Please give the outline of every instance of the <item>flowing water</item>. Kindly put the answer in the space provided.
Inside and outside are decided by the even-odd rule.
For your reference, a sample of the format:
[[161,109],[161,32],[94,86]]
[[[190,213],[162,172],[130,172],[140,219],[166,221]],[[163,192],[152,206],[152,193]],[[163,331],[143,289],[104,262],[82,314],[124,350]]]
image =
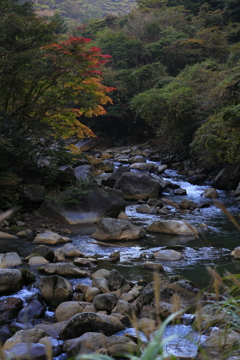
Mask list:
[[[136,212],[137,203],[127,202],[126,213],[136,225],[146,226],[155,220],[164,219],[183,219],[195,226],[206,224],[207,230],[200,236],[175,236],[152,233],[148,233],[143,239],[135,241],[109,242],[107,246],[100,245],[90,235],[94,228],[89,228],[86,232],[76,233],[71,236],[74,245],[78,247],[85,255],[93,255],[98,254],[101,258],[98,265],[93,271],[99,268],[116,269],[130,281],[137,283],[140,279],[144,279],[148,282],[153,280],[153,272],[143,267],[144,262],[152,261],[153,253],[167,246],[182,245],[181,250],[183,257],[180,261],[162,261],[166,275],[182,275],[195,283],[197,287],[204,288],[210,283],[210,277],[206,268],[209,266],[216,269],[222,276],[227,270],[234,274],[240,272],[240,261],[234,260],[230,252],[240,244],[240,233],[222,211],[215,205],[213,201],[202,196],[203,191],[211,186],[209,184],[203,185],[193,185],[184,180],[184,177],[179,175],[173,170],[166,170],[164,177],[187,191],[187,196],[176,195],[169,193],[164,193],[160,196],[178,204],[185,196],[197,204],[210,203],[210,207],[203,208],[188,212],[180,212],[170,205],[168,215],[155,215],[143,214]],[[199,338],[189,325],[178,325],[176,326],[168,326],[165,332],[165,337],[177,333],[177,338],[165,345],[165,351],[180,356],[195,356],[197,349],[196,343],[204,341],[204,338]],[[30,254],[36,245],[27,240],[20,239],[12,242],[1,240],[1,252],[16,251],[19,255],[24,257]],[[218,201],[222,203],[233,216],[237,216],[240,212],[239,206],[229,192],[218,190],[219,196]],[[26,301],[34,292],[39,291],[34,287],[22,289],[17,295]],[[120,252],[120,262],[116,263],[109,262],[109,255],[116,250]],[[87,278],[69,280],[74,284],[79,282],[91,285],[91,279]],[[50,318],[55,315],[50,312],[46,314]]]
[[[144,261],[151,261],[153,253],[167,246],[182,245],[182,249],[183,259],[179,261],[162,261],[166,274],[173,275],[177,274],[182,275],[189,279],[201,288],[206,287],[210,279],[206,267],[210,266],[214,268],[222,275],[227,271],[234,273],[238,273],[240,269],[240,263],[232,258],[231,252],[235,247],[240,245],[240,233],[222,211],[216,206],[212,200],[204,198],[202,194],[205,189],[211,187],[208,185],[192,185],[186,181],[173,170],[167,170],[165,176],[174,183],[187,190],[187,196],[183,196],[165,193],[160,196],[169,200],[177,204],[185,197],[193,201],[197,204],[210,203],[210,207],[203,208],[192,211],[189,213],[184,212],[180,213],[174,207],[170,207],[169,214],[164,216],[144,214],[136,212],[137,205],[129,202],[126,208],[126,213],[133,221],[137,225],[146,226],[156,220],[169,218],[176,219],[184,219],[192,225],[197,226],[204,223],[208,228],[198,238],[195,236],[175,236],[153,233],[149,233],[142,240],[134,241],[117,242],[111,241],[112,246],[105,246],[99,245],[88,235],[76,235],[72,237],[73,243],[85,254],[91,255],[98,254],[102,256],[101,266],[109,269],[116,268],[130,280],[135,281],[143,278],[149,281],[152,279],[152,271],[143,268]],[[218,190],[219,200],[233,216],[237,216],[240,212],[239,206],[229,192]],[[107,261],[105,263],[103,258],[108,258],[111,253],[116,250],[120,251],[120,262],[112,264]],[[145,257],[141,256],[145,253]]]

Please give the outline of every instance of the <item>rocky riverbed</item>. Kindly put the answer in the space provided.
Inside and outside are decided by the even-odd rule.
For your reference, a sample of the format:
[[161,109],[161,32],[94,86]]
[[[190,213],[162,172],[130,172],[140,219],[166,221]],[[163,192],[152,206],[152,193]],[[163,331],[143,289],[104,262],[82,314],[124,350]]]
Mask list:
[[[215,212],[212,200],[221,197],[221,192],[209,184],[205,186],[198,201],[191,196],[191,191],[180,186],[171,176],[171,171],[177,171],[193,183],[214,180],[204,169],[194,168],[190,161],[176,162],[168,157],[164,159],[155,150],[135,148],[113,149],[104,152],[98,151],[85,157],[89,164],[62,168],[63,175],[87,178],[94,173],[96,180],[94,191],[84,195],[79,203],[65,204],[46,197],[36,213],[26,215],[15,232],[5,223],[2,231],[15,237],[6,240],[19,245],[24,244],[24,250],[9,251],[3,247],[7,235],[1,234],[2,253],[0,258],[1,324],[0,335],[6,357],[25,359],[30,350],[32,359],[45,359],[50,347],[53,357],[62,359],[79,354],[97,352],[113,356],[117,353],[135,353],[139,350],[137,337],[132,330],[132,324],[148,338],[159,326],[159,321],[163,321],[173,312],[180,310],[182,322],[186,313],[192,314],[193,320],[201,307],[201,331],[207,336],[203,338],[195,334],[192,338],[198,337],[198,344],[190,355],[180,351],[176,353],[177,346],[184,348],[184,341],[168,345],[165,350],[176,355],[201,360],[203,355],[198,347],[204,348],[211,359],[220,359],[223,352],[235,348],[231,360],[239,358],[240,335],[233,327],[219,347],[217,342],[226,323],[231,323],[229,312],[222,312],[216,307],[218,296],[199,289],[193,282],[168,271],[168,264],[186,262],[187,254],[183,243],[204,235],[209,229],[208,225],[200,221],[208,208]],[[151,272],[152,281],[147,284],[144,277],[133,279],[130,266],[124,275],[118,266],[122,258],[121,252],[126,242],[131,254],[131,244],[147,244],[154,235],[182,240],[166,246],[162,244],[149,252],[148,247],[137,253],[142,267]],[[32,202],[40,199],[33,194],[40,189],[32,184],[31,189],[26,185],[25,197],[30,196]],[[88,253],[91,242],[103,248],[101,253]],[[229,248],[229,257],[237,259],[239,252],[236,246],[233,254]],[[225,292],[219,300],[232,297]],[[236,205],[239,193],[237,188],[235,193]],[[193,327],[200,330],[196,319]],[[117,245],[112,251],[111,242]],[[82,241],[73,240],[80,236]],[[89,239],[83,243],[86,235]],[[154,279],[154,270],[158,274]]]

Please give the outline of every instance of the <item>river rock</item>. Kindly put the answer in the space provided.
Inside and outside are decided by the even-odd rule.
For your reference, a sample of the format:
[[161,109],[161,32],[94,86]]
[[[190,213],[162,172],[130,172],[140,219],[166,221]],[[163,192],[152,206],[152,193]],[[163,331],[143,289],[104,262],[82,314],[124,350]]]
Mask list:
[[80,355],[91,354],[101,349],[105,348],[106,344],[107,337],[104,335],[97,332],[86,332],[86,333],[79,337],[73,339],[67,340],[64,342],[63,349],[67,354],[67,355],[71,357],[75,357],[77,354]]
[[83,258],[77,257],[79,258],[75,258],[73,262],[74,264],[75,265],[79,267],[83,266],[86,267],[95,267],[98,261],[97,259],[91,258]]
[[0,231],[0,240],[2,239],[6,239],[13,240],[18,238],[17,236],[13,235]]
[[31,328],[33,329],[25,330],[20,330],[15,333],[12,337],[7,340],[3,346],[3,350],[6,351],[10,350],[14,347],[13,346],[19,343],[38,343],[41,338],[48,335],[41,329]]
[[125,199],[139,200],[138,199],[146,200],[150,198],[157,198],[163,189],[160,185],[160,181],[153,176],[145,173],[128,172],[130,173],[124,173],[119,180],[115,183],[114,188],[120,189],[123,193]]
[[3,268],[16,267],[22,264],[22,261],[19,255],[15,252],[10,252],[3,254],[1,252],[0,257],[0,268]]
[[102,277],[108,279],[109,277],[110,271],[106,269],[102,268],[103,269],[100,269],[93,273],[92,276],[93,278],[98,277]]
[[91,177],[93,176],[94,168],[92,165],[81,165],[74,168],[74,175],[77,181],[78,180],[86,180]]
[[42,323],[35,326],[36,329],[40,329],[44,331],[49,336],[55,339],[58,339],[60,333],[65,326],[66,326],[67,322],[68,321],[60,321],[62,322],[57,322],[52,324],[48,324]]
[[148,205],[151,206],[162,208],[164,207],[164,202],[158,199],[149,199],[147,202]]
[[48,336],[41,338],[41,341],[40,339],[39,344],[41,344],[45,346],[47,350],[46,351],[48,355],[50,351],[48,350],[50,347],[52,354],[53,355],[51,356],[56,357],[60,355],[62,351],[62,347],[60,343],[60,342],[53,338]]
[[160,220],[154,222],[148,226],[147,226],[146,230],[150,232],[155,232],[167,234],[176,235],[188,236],[197,234],[197,230],[195,227],[191,226],[187,226],[185,222],[176,220]]
[[149,213],[151,209],[151,208],[152,207],[147,204],[143,204],[139,206],[137,206],[136,211],[136,212],[141,213]]
[[49,261],[48,260],[41,256],[34,256],[30,258],[29,261],[29,266],[39,266],[44,265],[49,263]]
[[64,203],[59,198],[59,201],[51,200],[45,200],[40,209],[38,210],[41,215],[44,216],[56,219],[62,222],[69,224],[79,224],[92,223],[97,221],[101,218],[106,216],[117,217],[120,211],[125,211],[125,203],[124,199],[112,192],[108,192],[102,189],[95,188],[91,190],[88,194],[84,195],[79,199],[79,203]]
[[166,250],[161,250],[155,253],[154,254],[154,258],[157,260],[161,260],[172,261],[181,260],[183,257],[183,255],[175,250],[168,249]]
[[59,322],[60,321],[66,321],[68,320],[75,315],[83,312],[84,308],[78,301],[65,301],[67,302],[63,302],[56,308],[55,313],[56,320]]
[[39,268],[39,272],[43,274],[52,275],[68,276],[75,277],[83,277],[90,276],[88,275],[90,274],[83,270],[81,270],[76,266],[74,264],[68,263],[57,263],[53,264],[48,264],[43,266]]
[[22,278],[22,274],[20,270],[14,269],[0,269],[0,293],[1,295],[5,295],[18,291],[22,286],[23,279]]
[[122,174],[130,171],[130,168],[127,166],[120,166],[106,179],[105,179],[102,181],[103,185],[110,186],[108,187],[113,187],[116,182],[122,175]]
[[96,136],[92,137],[89,137],[84,139],[84,140],[79,141],[73,145],[77,146],[81,151],[87,151],[101,144],[101,140]]
[[117,354],[127,354],[127,355],[131,354],[135,354],[139,351],[139,347],[138,346],[134,341],[129,338],[125,336],[122,336],[115,335],[108,337],[106,340],[106,346],[111,356],[113,356]]
[[164,268],[161,264],[157,263],[149,262],[145,262],[143,266],[145,268],[157,271],[164,271]]
[[162,174],[168,167],[168,165],[164,164],[162,165],[157,166],[156,165],[155,170],[158,175]]
[[43,344],[37,343],[19,343],[15,345],[14,345],[10,351],[6,351],[5,354],[6,358],[10,360],[25,360],[31,358],[29,359],[40,360],[46,360],[47,358],[47,353],[46,348]]
[[121,299],[119,299],[116,305],[112,311],[114,313],[119,313],[121,314],[130,316],[132,318],[135,314],[136,316],[137,311],[137,307],[131,304],[125,300]]
[[186,189],[179,188],[179,189],[174,190],[174,194],[177,195],[179,195],[183,196],[187,195],[187,193]]
[[126,281],[123,275],[119,273],[116,269],[112,269],[109,274],[108,280],[108,284],[109,288],[113,291],[119,289],[123,286]]
[[189,209],[195,209],[197,208],[197,204],[193,201],[190,200],[186,198],[185,198],[179,203],[179,207],[184,210]]
[[91,287],[88,287],[86,291],[85,296],[86,301],[90,301],[89,302],[93,301],[94,297],[100,294],[102,292],[98,289],[100,288],[89,286]]
[[218,193],[216,189],[214,188],[209,188],[205,190],[204,191],[202,194],[204,197],[213,199],[218,198]]
[[5,324],[9,322],[16,317],[19,312],[23,307],[23,300],[17,297],[10,297],[3,300],[0,300],[0,324]]
[[72,317],[68,322],[66,326],[62,331],[60,335],[60,339],[65,340],[77,337],[77,336],[82,335],[87,331],[100,332],[107,336],[112,335],[124,329],[123,324],[117,319],[112,316],[108,315],[98,314],[90,312],[83,312],[85,313],[78,314]]
[[98,311],[102,311],[104,310],[108,312],[106,313],[110,313],[116,305],[118,301],[119,298],[118,297],[115,293],[109,292],[110,293],[101,294],[97,295],[93,300],[93,304],[96,310]]
[[58,249],[59,250],[63,252],[66,258],[67,257],[82,257],[84,256],[82,252],[75,246],[73,244],[67,243],[69,244],[66,244]]
[[92,285],[93,287],[97,287],[102,293],[108,293],[110,290],[108,284],[108,280],[106,278],[102,277],[93,277],[92,281]]
[[131,169],[138,170],[146,172],[152,172],[154,170],[155,166],[155,164],[150,162],[146,163],[143,163],[137,162],[130,165],[130,167]]
[[239,346],[240,342],[240,335],[236,331],[230,330],[222,330],[217,328],[213,328],[211,332],[209,337],[201,344],[201,349],[198,354],[196,360],[202,360],[206,359],[206,355],[209,359],[216,360],[225,358],[234,360],[238,360],[240,356],[240,350]]
[[24,307],[19,313],[17,317],[17,321],[21,323],[28,323],[30,320],[39,318],[45,315],[46,307],[42,302],[37,299],[34,299]]
[[103,218],[105,219],[100,219],[97,224],[97,228],[96,230],[92,235],[93,238],[101,240],[134,240],[139,239],[145,236],[146,233],[144,229],[135,225],[128,221],[117,219],[107,218]]
[[19,187],[20,196],[21,200],[33,203],[33,202],[38,203],[43,201],[44,199],[45,194],[45,190],[44,186],[37,184],[24,184]]
[[62,277],[55,275],[51,276],[48,276],[41,278],[39,284],[39,288],[46,302],[51,305],[55,307],[59,305],[62,302],[66,301],[71,300],[73,293],[73,288],[71,284],[67,280]]
[[240,246],[239,246],[235,248],[234,249],[231,253],[231,255],[235,257],[236,258],[240,258]]
[[49,262],[53,262],[54,258],[54,251],[48,246],[43,244],[35,247],[32,253],[27,257],[25,259],[27,262],[31,257],[36,256],[41,256],[48,260]]
[[63,237],[56,233],[49,231],[47,232],[45,232],[38,235],[34,238],[33,243],[40,243],[44,244],[55,245],[63,243],[70,242],[71,240],[71,239],[67,237]]
[[155,292],[159,291],[160,304],[156,307],[159,308],[162,302],[172,305],[173,301],[173,295],[176,294],[179,298],[180,308],[184,311],[190,310],[190,306],[194,311],[197,297],[199,291],[192,282],[180,276],[169,276],[171,277],[161,279],[161,284],[160,289],[158,285],[155,289],[155,282],[152,282],[145,286],[137,299],[136,299],[134,304],[141,310],[145,306],[152,306],[151,314],[156,314],[155,298],[156,300]]

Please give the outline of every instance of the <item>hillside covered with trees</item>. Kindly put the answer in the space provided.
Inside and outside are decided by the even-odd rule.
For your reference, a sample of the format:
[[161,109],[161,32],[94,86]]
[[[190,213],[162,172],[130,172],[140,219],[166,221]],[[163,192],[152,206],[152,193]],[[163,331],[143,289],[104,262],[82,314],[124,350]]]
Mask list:
[[92,19],[102,19],[108,15],[116,16],[120,16],[129,12],[136,7],[136,2],[133,0],[103,0],[105,1],[97,0],[35,0],[34,3],[34,8],[38,15],[42,16],[45,15],[52,15],[55,13],[57,13],[67,20],[68,22],[76,24],[78,22],[85,23]]
[[[82,19],[72,16],[74,26],[67,23],[56,5],[63,6],[65,2],[22,2],[18,0],[3,0],[0,5],[1,14],[0,25],[0,99],[1,103],[0,114],[1,186],[8,184],[8,190],[3,190],[2,198],[11,199],[11,204],[6,201],[3,209],[14,203],[15,192],[9,186],[11,182],[14,190],[21,181],[24,170],[35,166],[38,158],[45,155],[65,138],[75,135],[88,136],[93,133],[114,138],[116,144],[126,144],[154,140],[160,150],[192,157],[210,170],[228,166],[238,178],[240,166],[239,146],[240,142],[240,5],[233,0],[208,1],[187,1],[138,0],[137,7],[130,12],[131,5],[127,7],[126,14],[119,16],[110,11],[110,6],[118,10],[118,2],[103,2],[101,9],[106,5],[105,18],[88,20],[93,17]],[[71,153],[61,152],[58,147],[56,167],[71,161]],[[73,1],[67,5],[68,18],[80,11],[83,2]],[[50,11],[47,15],[41,16],[37,4]],[[43,174],[53,181],[55,174],[49,173]]]

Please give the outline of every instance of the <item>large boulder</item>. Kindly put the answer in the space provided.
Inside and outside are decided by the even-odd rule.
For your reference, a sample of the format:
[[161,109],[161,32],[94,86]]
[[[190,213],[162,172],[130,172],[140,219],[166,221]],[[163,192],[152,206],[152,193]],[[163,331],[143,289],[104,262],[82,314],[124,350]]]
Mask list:
[[67,302],[63,302],[60,304],[59,305],[55,311],[55,316],[57,321],[66,321],[68,320],[75,315],[83,312],[84,308],[78,301],[65,301]]
[[118,297],[115,293],[111,292],[104,294],[100,294],[95,297],[93,301],[93,304],[96,310],[99,311],[106,311],[109,313],[111,312],[116,305],[118,301],[119,298]]
[[15,345],[14,345],[10,351],[5,351],[5,355],[7,359],[16,360],[24,360],[28,359],[41,360],[45,360],[48,358],[47,355],[47,351],[45,345],[38,343],[19,343]]
[[12,319],[16,317],[18,313],[23,307],[23,300],[19,298],[15,297],[10,297],[3,300],[0,300],[0,324],[5,324],[12,321]]
[[144,173],[128,172],[130,173],[124,173],[119,180],[115,183],[114,188],[119,189],[123,192],[125,199],[132,199],[136,200],[141,199],[146,200],[152,198],[157,198],[158,196],[163,190],[158,179],[148,174]]
[[106,336],[100,333],[96,332],[86,332],[86,333],[79,337],[65,341],[63,347],[64,351],[66,352],[68,356],[74,357],[77,355],[75,354],[81,355],[92,354],[92,353],[105,347],[106,342],[107,338]]
[[218,198],[218,193],[216,189],[214,188],[207,188],[209,189],[205,189],[202,195],[207,198],[209,198],[213,199]]
[[20,256],[15,252],[10,252],[8,253],[2,254],[1,252],[0,257],[0,268],[16,267],[17,266],[21,265],[22,263]]
[[43,274],[52,275],[68,276],[75,277],[83,277],[90,276],[88,275],[90,274],[83,270],[80,270],[78,267],[71,263],[56,263],[52,264],[48,264],[41,267],[40,266],[39,272]]
[[103,218],[105,219],[100,219],[97,224],[97,228],[96,230],[92,235],[93,238],[101,240],[132,240],[139,239],[145,236],[146,233],[144,229],[135,225],[128,221],[124,220],[108,218]]
[[61,332],[59,338],[63,340],[72,339],[82,335],[86,332],[100,332],[107,336],[112,335],[124,329],[123,324],[119,320],[112,316],[108,315],[98,314],[90,312],[84,312],[74,316],[70,319],[65,327]]
[[122,174],[130,171],[130,168],[127,166],[120,166],[109,176],[105,179],[103,180],[103,184],[107,186],[113,187],[116,182],[122,175]]
[[160,220],[154,222],[148,226],[147,226],[146,230],[150,232],[154,232],[167,234],[176,235],[188,236],[197,234],[197,229],[192,226],[188,226],[185,222],[176,220]]
[[19,189],[20,195],[20,196],[23,201],[34,202],[38,203],[43,201],[44,199],[45,193],[45,189],[42,185],[36,184],[23,184],[25,185],[21,185]]
[[85,138],[84,140],[79,141],[73,145],[77,146],[81,151],[87,151],[97,146],[101,143],[101,141],[98,137],[94,136],[94,137]]
[[88,194],[83,195],[78,201],[77,203],[73,203],[63,202],[60,197],[59,199],[45,200],[38,212],[43,216],[56,219],[62,222],[69,224],[77,224],[92,223],[98,221],[100,218],[108,216],[113,217],[117,217],[120,211],[125,210],[125,200],[113,192],[108,192],[100,188],[96,188],[91,190]]
[[33,243],[38,243],[51,245],[55,245],[63,243],[70,242],[71,240],[71,239],[67,237],[63,237],[56,233],[49,231],[39,234],[34,238]]
[[32,328],[33,329],[25,330],[20,330],[16,332],[13,336],[6,341],[3,347],[3,350],[10,350],[14,347],[13,346],[19,343],[38,343],[41,338],[47,336],[47,335],[44,331],[40,329]]
[[62,302],[71,300],[73,293],[73,288],[69,281],[68,281],[62,277],[55,275],[51,276],[42,277],[39,283],[39,288],[46,303],[56,307]]
[[14,269],[0,269],[0,294],[3,295],[9,294],[18,291],[22,286],[22,274],[20,270]]

